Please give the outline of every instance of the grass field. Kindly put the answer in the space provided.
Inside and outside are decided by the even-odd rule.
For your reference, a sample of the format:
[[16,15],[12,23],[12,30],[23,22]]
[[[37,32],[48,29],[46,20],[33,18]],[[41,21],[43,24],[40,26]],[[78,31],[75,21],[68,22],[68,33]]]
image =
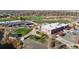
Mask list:
[[31,30],[32,29],[24,28],[20,28],[16,30],[16,33],[21,34],[23,37],[26,33],[27,35]]
[[60,19],[53,19],[49,20],[51,19],[44,20],[44,17],[42,16],[14,16],[16,17],[4,18],[0,18],[0,21],[6,21],[19,20],[30,20],[37,23],[53,23],[57,22],[62,23],[69,23],[73,21],[71,21],[72,19],[71,18],[67,19],[69,18],[65,19],[66,18]]

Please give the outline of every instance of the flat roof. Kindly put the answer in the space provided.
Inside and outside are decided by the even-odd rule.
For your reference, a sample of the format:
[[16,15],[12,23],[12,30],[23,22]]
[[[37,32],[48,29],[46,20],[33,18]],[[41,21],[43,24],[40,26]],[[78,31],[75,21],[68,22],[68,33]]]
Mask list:
[[42,27],[50,30],[58,28],[65,26],[69,25],[67,24],[61,23],[63,24],[57,23],[50,23],[52,24],[45,23],[47,24],[43,24]]
[[0,21],[0,24],[10,24],[8,25],[15,24],[23,24],[23,23],[27,24],[34,23],[30,21],[26,21],[22,22],[21,20],[15,20],[13,21]]

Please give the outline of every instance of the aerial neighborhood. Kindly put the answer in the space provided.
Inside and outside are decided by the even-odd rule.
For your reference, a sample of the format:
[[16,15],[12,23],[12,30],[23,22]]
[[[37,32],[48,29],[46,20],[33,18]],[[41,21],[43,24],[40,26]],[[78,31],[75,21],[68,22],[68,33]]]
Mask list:
[[0,10],[0,49],[78,49],[79,47],[79,10],[72,10],[74,11],[70,10],[46,10],[48,11],[44,10]]

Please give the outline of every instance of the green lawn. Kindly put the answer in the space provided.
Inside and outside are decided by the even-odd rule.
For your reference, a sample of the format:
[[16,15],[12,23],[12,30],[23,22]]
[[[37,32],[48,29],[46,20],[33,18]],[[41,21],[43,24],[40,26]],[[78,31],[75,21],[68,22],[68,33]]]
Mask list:
[[15,17],[4,18],[0,18],[0,21],[6,21],[19,20],[28,20],[37,21],[37,22],[42,20],[43,18],[43,16],[13,16]]
[[16,19],[10,18],[0,18],[0,21],[12,21]]
[[14,16],[16,17],[4,18],[0,18],[0,21],[6,21],[19,20],[29,20],[33,21],[37,23],[53,23],[57,22],[64,23],[70,23],[72,19],[63,19],[65,18],[61,19],[53,19],[49,20],[48,18],[48,20],[44,20],[44,17],[42,16]]
[[18,16],[16,16],[14,17],[3,18],[0,18],[0,21],[11,21],[16,20],[20,20],[20,17]]
[[23,16],[24,19],[31,20],[37,23],[53,23],[57,22],[62,23],[70,23],[71,21],[71,19],[63,19],[65,18],[61,19],[53,19],[51,20],[47,19],[49,20],[44,20],[44,17],[42,16]]
[[26,33],[27,35],[31,30],[32,29],[24,28],[20,28],[15,31],[15,32],[22,35],[23,37]]

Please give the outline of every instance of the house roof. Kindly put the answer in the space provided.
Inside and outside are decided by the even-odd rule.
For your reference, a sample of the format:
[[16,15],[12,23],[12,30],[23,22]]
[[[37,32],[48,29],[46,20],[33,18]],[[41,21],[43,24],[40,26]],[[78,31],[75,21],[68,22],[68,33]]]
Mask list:
[[52,24],[45,23],[47,24],[43,24],[42,27],[50,30],[58,28],[65,26],[69,25],[67,24],[61,23],[63,24],[57,23],[50,23]]

